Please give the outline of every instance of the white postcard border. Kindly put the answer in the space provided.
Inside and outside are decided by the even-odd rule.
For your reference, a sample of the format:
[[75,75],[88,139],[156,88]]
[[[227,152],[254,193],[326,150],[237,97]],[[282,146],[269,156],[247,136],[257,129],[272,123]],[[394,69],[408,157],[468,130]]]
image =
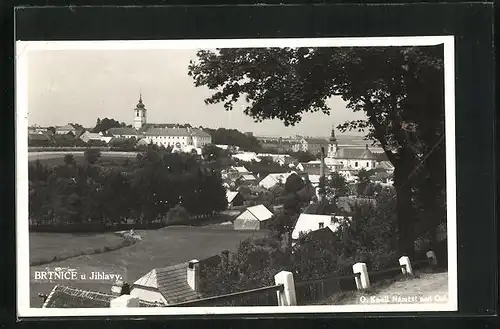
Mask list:
[[[417,37],[370,37],[348,38],[295,38],[263,39],[214,39],[192,40],[90,41],[16,41],[15,75],[16,79],[15,113],[16,127],[16,212],[17,270],[17,313],[19,317],[54,317],[176,315],[272,314],[309,313],[360,313],[393,312],[458,311],[457,261],[456,210],[455,115],[455,91],[454,36],[419,36]],[[56,50],[168,50],[231,48],[279,47],[314,47],[427,46],[444,44],[445,80],[446,168],[448,261],[448,302],[427,304],[329,305],[270,307],[259,306],[243,307],[180,307],[150,308],[74,308],[66,309],[30,308],[29,228],[28,217],[28,145],[27,141],[28,131],[28,54],[33,51]]]

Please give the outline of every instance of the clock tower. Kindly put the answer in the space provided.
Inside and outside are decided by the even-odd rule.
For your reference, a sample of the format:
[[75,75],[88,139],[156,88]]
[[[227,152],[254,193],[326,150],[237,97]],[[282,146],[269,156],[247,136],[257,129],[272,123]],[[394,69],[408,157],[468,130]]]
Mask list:
[[141,93],[139,100],[139,101],[134,110],[134,117],[133,124],[135,129],[141,129],[142,127],[146,122],[146,113],[147,111],[142,101],[142,95]]

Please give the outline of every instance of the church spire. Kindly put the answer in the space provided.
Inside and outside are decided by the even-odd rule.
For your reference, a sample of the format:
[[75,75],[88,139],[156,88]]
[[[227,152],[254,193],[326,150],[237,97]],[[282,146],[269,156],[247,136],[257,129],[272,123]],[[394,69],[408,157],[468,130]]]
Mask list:
[[335,134],[335,125],[332,125],[331,135],[330,140],[330,142],[336,142],[337,140]]

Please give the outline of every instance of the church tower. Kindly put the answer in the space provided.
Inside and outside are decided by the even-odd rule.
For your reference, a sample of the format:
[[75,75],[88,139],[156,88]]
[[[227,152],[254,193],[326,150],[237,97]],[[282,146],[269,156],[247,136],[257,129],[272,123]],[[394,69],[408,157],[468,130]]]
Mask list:
[[337,140],[335,136],[335,129],[334,125],[332,126],[331,135],[329,139],[328,157],[334,157],[336,154],[338,150],[338,145]]
[[134,117],[133,124],[135,129],[141,129],[142,127],[146,122],[146,109],[142,101],[142,95],[141,93],[139,100],[139,101],[134,111]]

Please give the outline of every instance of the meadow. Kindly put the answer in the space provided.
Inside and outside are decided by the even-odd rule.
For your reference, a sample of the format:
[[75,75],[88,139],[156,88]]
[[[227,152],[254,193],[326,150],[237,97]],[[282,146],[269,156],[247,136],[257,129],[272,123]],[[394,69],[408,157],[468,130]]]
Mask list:
[[[223,250],[236,250],[240,242],[250,237],[267,235],[267,231],[235,231],[226,229],[180,226],[170,226],[158,230],[136,231],[143,239],[132,245],[112,251],[89,255],[84,255],[73,258],[55,262],[49,264],[30,267],[30,301],[31,307],[41,307],[42,301],[38,294],[49,294],[55,284],[68,285],[77,288],[104,292],[109,293],[113,282],[109,280],[92,281],[88,279],[84,280],[41,282],[34,279],[35,271],[52,270],[56,267],[75,268],[78,274],[90,274],[90,272],[103,272],[109,274],[120,274],[126,282],[132,283],[154,268],[164,267],[195,259],[202,259],[219,254]],[[87,242],[82,238],[74,240],[72,244],[85,248],[91,246],[95,238],[90,236]],[[30,246],[34,249],[46,249],[45,244],[36,246],[35,242],[42,242],[42,239],[34,239]],[[54,239],[61,239],[59,235],[54,235]]]
[[123,247],[129,244],[125,239],[113,233],[89,234],[49,233],[36,233],[30,232],[29,238],[30,252],[30,265],[41,265],[82,255],[105,252]]

